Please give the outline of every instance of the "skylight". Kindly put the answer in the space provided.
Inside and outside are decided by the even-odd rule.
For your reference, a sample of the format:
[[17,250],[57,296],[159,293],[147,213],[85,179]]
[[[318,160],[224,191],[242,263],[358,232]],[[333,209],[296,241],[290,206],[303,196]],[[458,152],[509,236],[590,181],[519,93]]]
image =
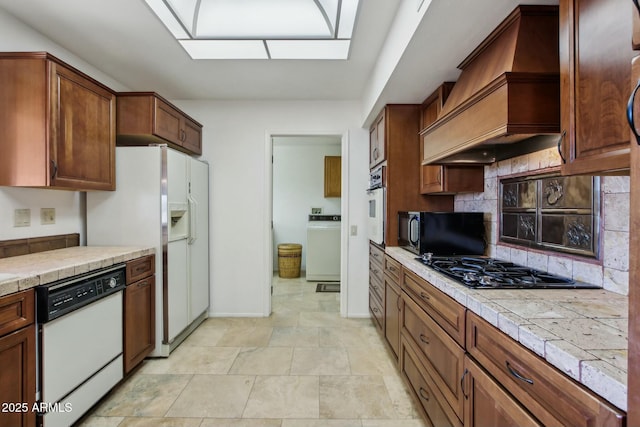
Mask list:
[[355,23],[359,0],[145,0],[158,17],[193,59],[325,59],[348,60],[350,43]]

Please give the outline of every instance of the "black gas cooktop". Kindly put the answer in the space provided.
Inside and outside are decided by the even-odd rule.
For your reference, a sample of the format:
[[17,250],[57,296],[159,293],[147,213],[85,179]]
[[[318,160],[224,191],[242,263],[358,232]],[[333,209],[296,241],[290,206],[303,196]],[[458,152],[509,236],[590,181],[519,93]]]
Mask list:
[[481,256],[433,256],[428,253],[416,259],[433,269],[445,275],[470,288],[503,288],[520,289],[553,288],[557,289],[568,288],[599,288],[598,286],[573,280],[509,262]]

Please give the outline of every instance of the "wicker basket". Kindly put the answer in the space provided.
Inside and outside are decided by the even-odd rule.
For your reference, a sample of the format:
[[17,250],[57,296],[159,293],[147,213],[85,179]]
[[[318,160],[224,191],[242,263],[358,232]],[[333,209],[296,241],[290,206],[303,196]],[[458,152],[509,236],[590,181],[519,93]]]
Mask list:
[[298,244],[287,243],[278,245],[278,255],[279,277],[284,278],[295,278],[300,277],[302,245]]

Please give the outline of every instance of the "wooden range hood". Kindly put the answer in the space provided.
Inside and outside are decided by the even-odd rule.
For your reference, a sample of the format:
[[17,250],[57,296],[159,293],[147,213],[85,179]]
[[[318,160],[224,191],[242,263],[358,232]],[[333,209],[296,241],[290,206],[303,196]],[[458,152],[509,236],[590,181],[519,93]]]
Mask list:
[[540,135],[558,134],[560,130],[559,34],[558,6],[518,6],[467,58],[459,67],[462,71],[446,102],[438,119],[420,133],[424,146],[422,164],[471,163],[487,163],[549,146],[550,137],[532,137]]

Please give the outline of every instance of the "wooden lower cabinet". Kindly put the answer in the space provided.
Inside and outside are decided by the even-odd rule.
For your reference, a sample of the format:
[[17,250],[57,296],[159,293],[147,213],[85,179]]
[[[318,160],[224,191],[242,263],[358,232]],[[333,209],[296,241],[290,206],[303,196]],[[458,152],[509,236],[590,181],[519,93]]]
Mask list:
[[151,276],[127,286],[125,290],[124,299],[124,325],[125,329],[124,334],[124,374],[128,373],[144,359],[155,347],[155,276]]
[[461,421],[447,403],[436,385],[426,371],[415,351],[406,339],[402,335],[400,350],[400,368],[402,376],[408,384],[412,392],[413,397],[418,404],[418,408],[422,415],[428,426],[437,427],[462,427],[463,425]]
[[124,292],[124,305],[123,309],[124,315],[124,349],[123,353],[124,365],[124,375],[128,373],[144,360],[155,348],[155,320],[156,316],[155,303],[155,256],[151,255],[130,261],[126,264],[126,279],[127,285]]
[[32,289],[26,291],[13,294],[0,298],[0,326],[2,333],[0,339],[0,405],[0,427],[30,427],[36,424],[36,412],[32,410],[36,395],[36,332],[34,322],[34,294]]
[[465,356],[465,374],[463,381],[465,396],[465,406],[464,427],[516,427],[543,426],[477,364],[469,357]]
[[590,427],[594,426],[605,427],[624,426],[626,415],[562,373],[535,354],[522,346],[472,312],[467,311],[467,352],[508,391],[539,420],[545,425],[556,426]]
[[401,291],[397,284],[387,275],[385,275],[384,285],[385,291],[385,320],[384,325],[385,337],[393,352],[397,359],[399,353],[400,339],[400,314],[402,311]]

